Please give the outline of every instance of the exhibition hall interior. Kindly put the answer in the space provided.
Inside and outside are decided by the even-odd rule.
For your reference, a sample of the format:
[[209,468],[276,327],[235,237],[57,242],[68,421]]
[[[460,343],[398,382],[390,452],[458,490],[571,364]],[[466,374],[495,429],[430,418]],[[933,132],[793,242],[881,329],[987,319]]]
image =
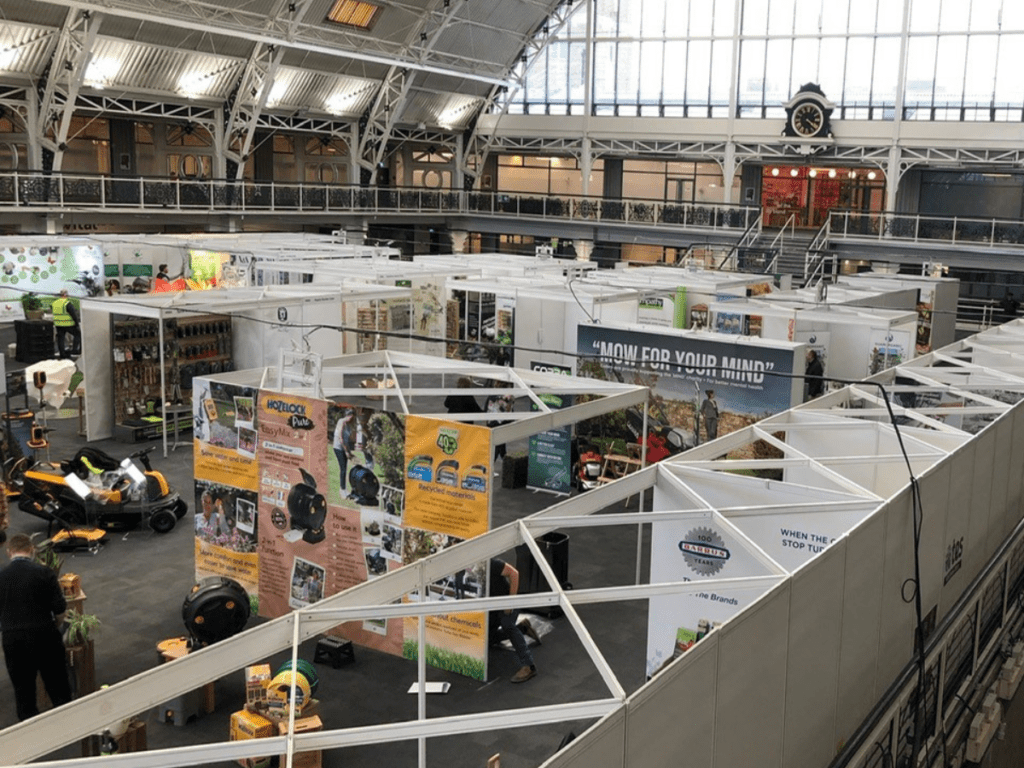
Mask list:
[[1024,717],[1015,696],[1024,672],[1024,200],[1024,3],[1004,0],[25,0],[0,3],[0,370],[6,387],[0,425],[0,538],[31,541],[32,577],[52,591],[50,608],[29,609],[28,563],[1,559],[0,618],[6,673],[0,673],[0,765],[325,767],[379,764],[425,768],[651,768],[692,763],[723,768],[1017,767],[1024,752]]

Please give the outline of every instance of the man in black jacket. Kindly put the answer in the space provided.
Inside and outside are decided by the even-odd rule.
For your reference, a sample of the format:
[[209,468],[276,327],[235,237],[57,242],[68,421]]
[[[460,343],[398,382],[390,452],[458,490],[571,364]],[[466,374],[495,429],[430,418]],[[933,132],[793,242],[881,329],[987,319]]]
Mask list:
[[8,541],[7,548],[11,563],[0,572],[0,628],[6,665],[14,688],[18,719],[24,720],[38,714],[36,695],[36,675],[41,675],[47,694],[55,707],[70,701],[71,694],[66,665],[64,643],[58,628],[67,605],[55,572],[34,561],[35,547],[27,535],[16,534]]
[[815,349],[810,349],[807,353],[806,359],[805,380],[807,395],[806,399],[813,399],[823,394],[824,390],[824,372],[822,363]]

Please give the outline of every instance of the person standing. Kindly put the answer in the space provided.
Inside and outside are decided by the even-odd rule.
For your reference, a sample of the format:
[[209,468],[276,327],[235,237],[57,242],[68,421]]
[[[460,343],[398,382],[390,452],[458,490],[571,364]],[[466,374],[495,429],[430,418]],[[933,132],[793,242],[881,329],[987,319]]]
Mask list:
[[34,561],[35,548],[29,536],[17,533],[8,541],[7,550],[11,563],[0,572],[0,629],[6,666],[14,688],[18,720],[25,720],[39,713],[36,697],[36,676],[41,675],[46,692],[55,707],[71,701],[71,691],[66,666],[65,647],[58,626],[68,605],[54,571]]
[[807,392],[807,400],[813,399],[823,394],[824,388],[823,369],[823,365],[816,350],[810,349],[807,353],[806,357],[805,380]]
[[354,441],[355,417],[354,411],[350,408],[345,410],[342,417],[338,419],[334,430],[332,446],[339,466],[340,480],[340,488],[343,493],[347,486],[347,468],[349,459],[353,457]]
[[[489,616],[489,625],[490,639],[491,643],[506,639],[510,640],[522,666],[511,678],[511,683],[522,683],[534,677],[537,672],[532,655],[523,635],[524,630],[539,646],[540,638],[528,620],[524,620],[522,631],[517,624],[518,610],[507,609],[500,611],[490,611]],[[489,560],[489,597],[514,595],[518,593],[519,573],[513,566],[497,558]]]
[[[78,310],[68,297],[67,289],[62,289],[58,298],[52,304],[53,321],[57,335],[57,345],[60,358],[65,359],[81,353],[81,335],[79,324]],[[73,341],[71,351],[67,352],[66,343],[66,334],[71,334]]]
[[[448,395],[444,401],[444,405],[449,414],[478,413],[483,412],[479,404],[472,395],[467,392],[465,393],[453,393]],[[471,389],[473,385],[472,381],[469,377],[463,376],[458,378],[457,383],[457,389]]]
[[155,278],[159,280],[169,281],[168,268],[168,264],[160,264],[158,267],[158,272]]
[[703,402],[700,409],[700,414],[705,426],[706,437],[709,442],[717,437],[719,411],[713,388],[706,390],[706,398]]

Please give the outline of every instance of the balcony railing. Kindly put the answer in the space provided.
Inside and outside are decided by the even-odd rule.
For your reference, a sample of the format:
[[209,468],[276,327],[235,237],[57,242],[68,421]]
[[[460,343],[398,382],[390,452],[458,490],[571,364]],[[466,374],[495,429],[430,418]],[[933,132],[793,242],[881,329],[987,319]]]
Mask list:
[[322,214],[327,212],[366,214],[399,213],[404,214],[493,216],[554,221],[644,225],[654,227],[689,228],[744,231],[761,216],[759,207],[717,203],[696,204],[634,199],[608,200],[594,197],[450,191],[417,188],[365,187],[329,184],[176,179],[135,177],[130,178],[34,172],[8,172],[0,174],[0,210],[18,207],[48,208],[83,207],[93,209],[163,213],[208,211],[243,214],[254,213]]
[[1010,219],[978,218],[887,212],[832,211],[829,218],[830,226],[829,238],[833,240],[852,239],[868,239],[920,244],[969,244],[973,247],[990,247],[995,248],[1024,245],[1024,221]]

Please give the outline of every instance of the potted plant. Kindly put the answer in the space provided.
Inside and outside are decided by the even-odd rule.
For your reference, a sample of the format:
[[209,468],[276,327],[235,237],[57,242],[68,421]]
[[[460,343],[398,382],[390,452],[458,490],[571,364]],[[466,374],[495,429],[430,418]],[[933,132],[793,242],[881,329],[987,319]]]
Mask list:
[[22,302],[25,313],[26,319],[33,320],[42,320],[45,309],[42,299],[32,291],[25,293],[22,297]]
[[94,645],[91,634],[100,624],[100,620],[94,615],[72,610],[67,612],[65,619],[65,640],[67,663],[70,673],[73,694],[76,698],[96,691]]

